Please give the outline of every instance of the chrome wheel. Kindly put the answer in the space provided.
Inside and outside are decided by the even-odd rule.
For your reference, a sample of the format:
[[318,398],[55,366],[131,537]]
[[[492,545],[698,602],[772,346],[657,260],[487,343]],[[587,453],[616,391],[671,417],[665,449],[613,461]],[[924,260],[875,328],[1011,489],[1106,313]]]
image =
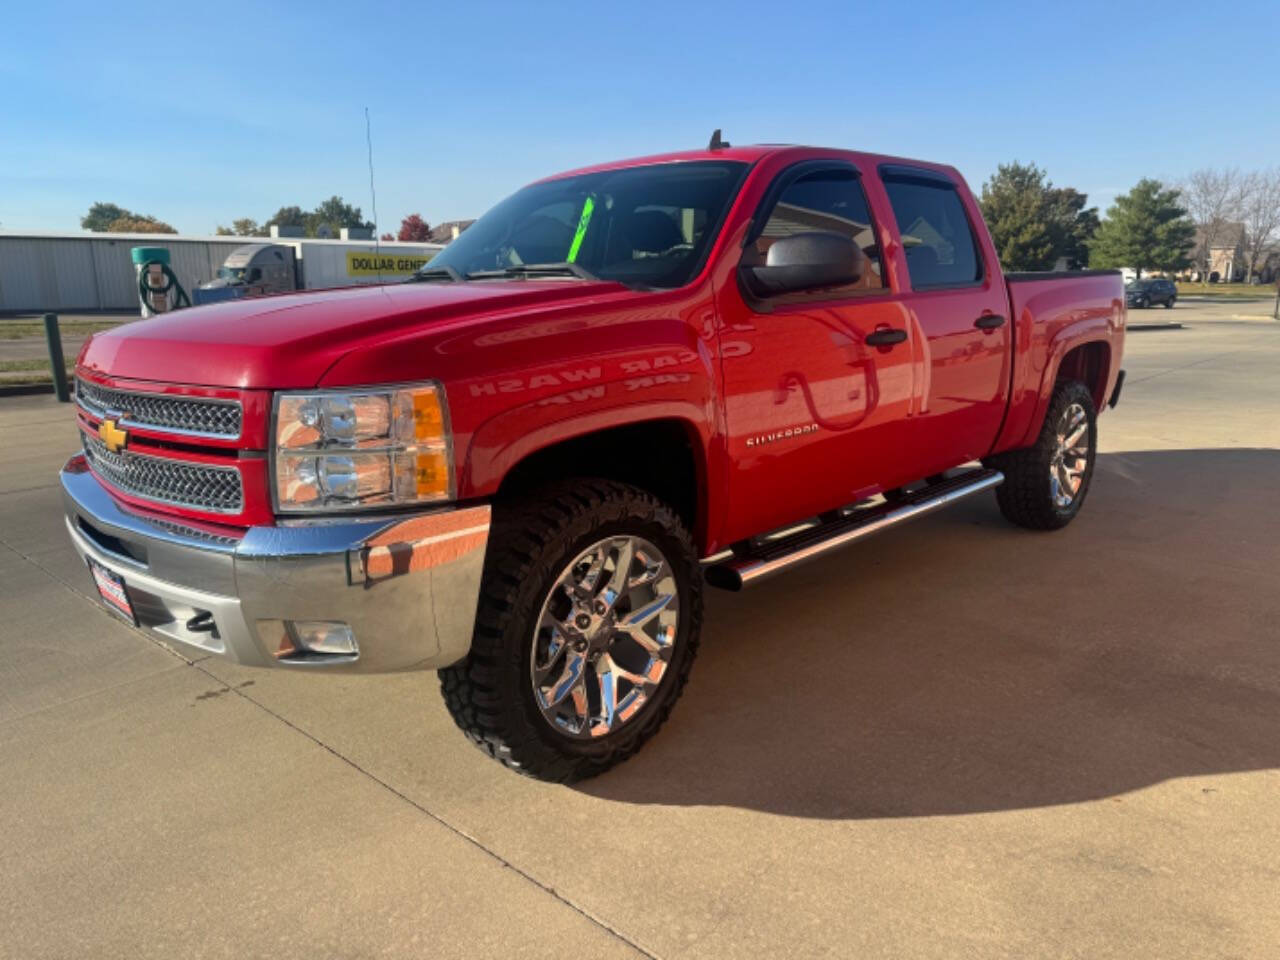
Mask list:
[[1071,506],[1080,490],[1088,464],[1089,448],[1089,421],[1087,412],[1080,403],[1072,403],[1066,408],[1058,422],[1056,430],[1056,446],[1050,461],[1050,492],[1055,507],[1063,511]]
[[544,600],[535,630],[530,661],[530,673],[535,699],[544,718],[559,732],[575,739],[590,739],[612,733],[634,718],[653,696],[666,671],[675,649],[679,612],[678,591],[672,568],[660,551],[649,541],[631,535],[602,539],[579,554],[558,577]]

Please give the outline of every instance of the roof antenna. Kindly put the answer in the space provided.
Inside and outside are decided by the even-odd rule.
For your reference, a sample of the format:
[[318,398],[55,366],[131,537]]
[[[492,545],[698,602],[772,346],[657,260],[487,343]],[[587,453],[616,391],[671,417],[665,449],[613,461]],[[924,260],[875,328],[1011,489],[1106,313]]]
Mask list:
[[713,151],[730,147],[731,144],[721,139],[721,129],[717,127],[714,131],[709,142],[708,149]]
[[375,264],[377,264],[379,284],[381,283],[380,256],[380,243],[378,229],[378,221],[376,205],[376,192],[374,186],[374,179],[373,156],[371,136],[371,125],[369,109],[366,105],[365,109],[366,125],[366,134],[368,153],[368,160],[374,229],[373,233],[375,245]]

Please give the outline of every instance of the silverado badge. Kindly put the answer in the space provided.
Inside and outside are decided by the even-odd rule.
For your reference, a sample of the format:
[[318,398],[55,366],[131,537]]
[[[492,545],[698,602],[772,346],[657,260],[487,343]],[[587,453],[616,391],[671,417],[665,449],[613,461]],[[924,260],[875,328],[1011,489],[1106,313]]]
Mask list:
[[746,447],[754,447],[817,432],[819,428],[818,423],[809,423],[747,438]]
[[110,419],[104,419],[98,429],[98,434],[109,452],[118,453],[125,447],[128,437],[127,431],[117,427],[115,420]]

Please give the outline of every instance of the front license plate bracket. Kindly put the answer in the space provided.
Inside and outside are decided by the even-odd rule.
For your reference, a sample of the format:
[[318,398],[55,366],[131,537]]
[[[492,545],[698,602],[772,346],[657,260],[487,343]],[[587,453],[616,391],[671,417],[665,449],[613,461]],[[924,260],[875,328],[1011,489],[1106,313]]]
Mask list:
[[101,599],[106,608],[135,627],[139,624],[126,590],[123,578],[91,558],[85,558]]

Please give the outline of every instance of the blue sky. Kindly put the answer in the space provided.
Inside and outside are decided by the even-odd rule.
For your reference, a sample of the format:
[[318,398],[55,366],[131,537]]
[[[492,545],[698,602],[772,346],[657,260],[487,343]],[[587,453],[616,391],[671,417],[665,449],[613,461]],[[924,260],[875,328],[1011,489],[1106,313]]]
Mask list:
[[403,215],[419,211],[430,223],[474,215],[533,178],[595,161],[702,145],[717,125],[734,142],[799,142],[850,147],[951,162],[977,187],[1004,160],[1035,161],[1060,185],[1077,187],[1103,207],[1144,175],[1173,179],[1201,165],[1280,165],[1280,3],[1205,4],[704,2],[380,4],[376,2],[126,5],[77,2],[9,4],[0,41],[0,229],[75,230],[90,202],[107,201],[169,221],[184,233],[203,234],[242,215],[263,219],[285,204],[309,208],[336,192],[371,215],[363,111],[371,108],[380,228],[394,231]]

